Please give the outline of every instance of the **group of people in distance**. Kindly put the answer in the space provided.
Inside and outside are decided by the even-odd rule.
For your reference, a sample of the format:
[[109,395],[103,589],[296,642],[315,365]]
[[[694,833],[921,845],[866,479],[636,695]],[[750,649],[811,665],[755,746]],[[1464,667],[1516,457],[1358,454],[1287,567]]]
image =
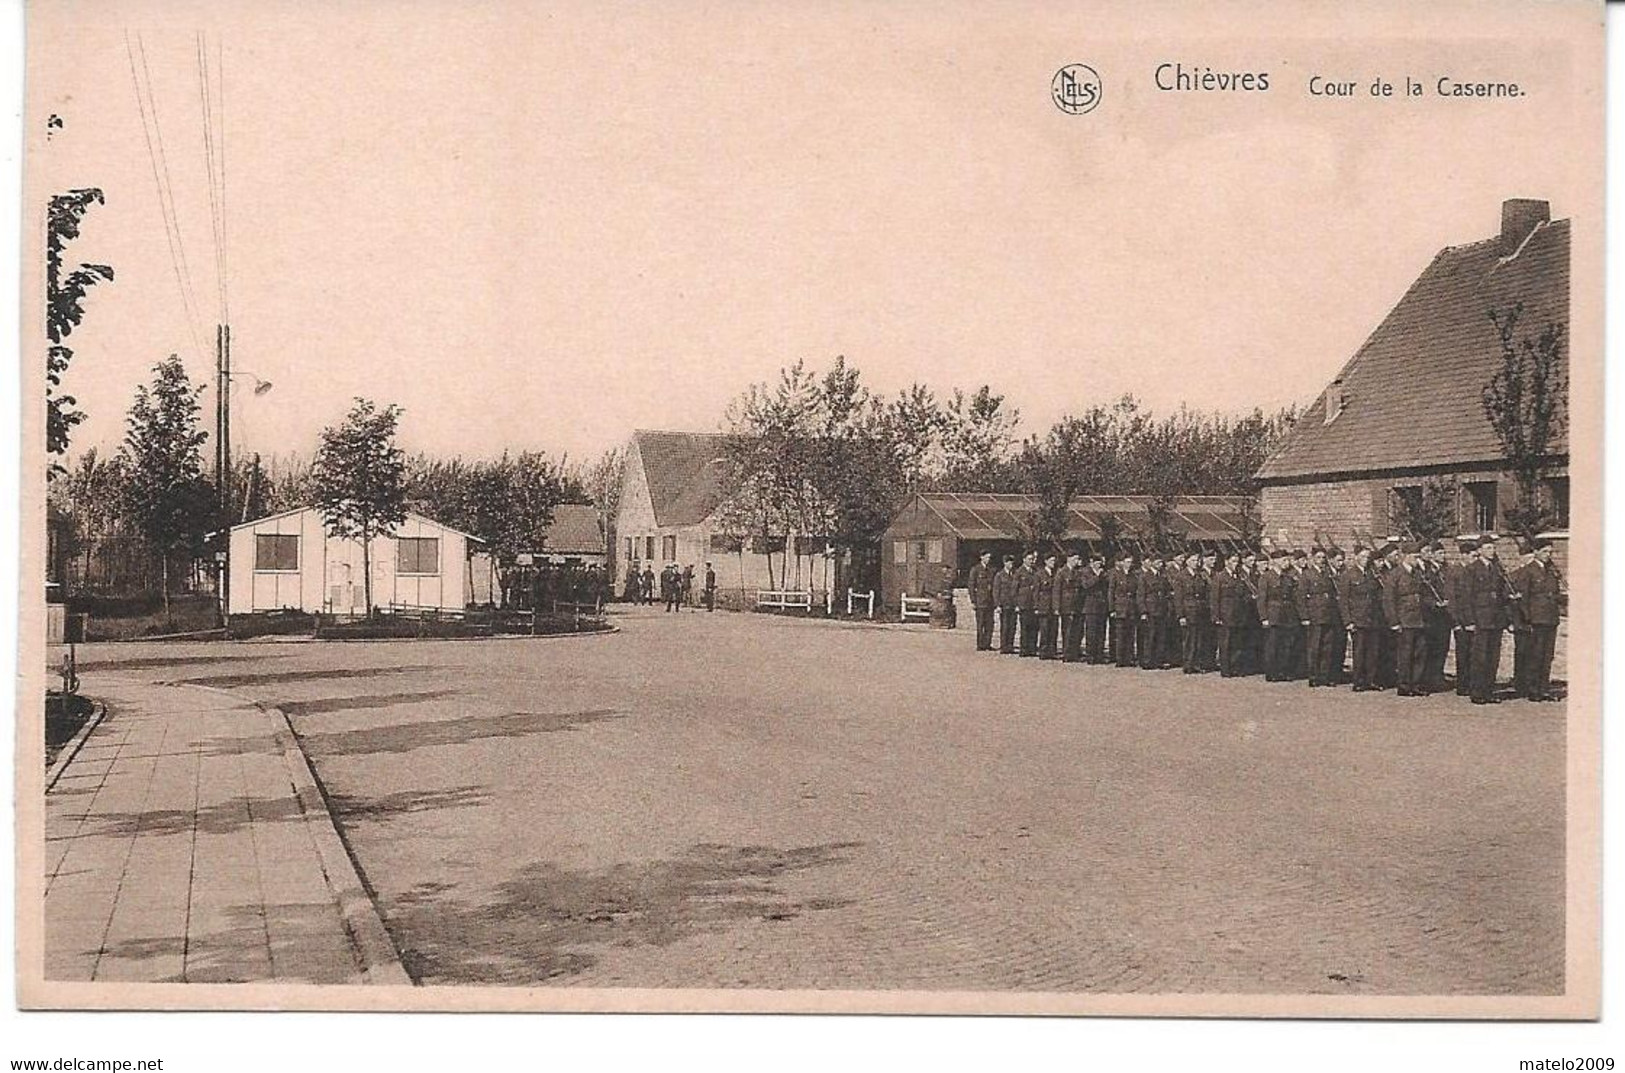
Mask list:
[[1479,704],[1495,703],[1503,634],[1514,634],[1514,691],[1533,702],[1557,700],[1550,681],[1563,585],[1548,540],[1519,541],[1520,563],[1509,571],[1499,560],[1495,534],[1458,537],[1459,559],[1448,562],[1444,542],[1356,542],[1351,556],[1333,544],[1299,551],[1195,548],[1176,554],[1121,552],[1110,568],[1103,553],[1027,552],[1020,563],[1010,554],[995,568],[991,552],[983,552],[967,577],[979,651],[993,651],[996,614],[999,653],[1051,660],[1238,676],[1262,674],[1270,681],[1307,680],[1311,687],[1351,684],[1355,692],[1396,689],[1401,696],[1421,696],[1450,689],[1444,671],[1452,640],[1456,650],[1455,692]]
[[[628,603],[651,604],[655,602],[657,592],[666,612],[677,612],[685,608],[696,610],[695,595],[696,571],[692,564],[681,568],[675,563],[667,563],[658,576],[654,572],[652,562],[640,565],[639,560],[631,560],[624,580],[623,597]],[[716,605],[716,575],[711,563],[705,562],[703,574],[703,587],[700,591],[700,606],[712,612]]]

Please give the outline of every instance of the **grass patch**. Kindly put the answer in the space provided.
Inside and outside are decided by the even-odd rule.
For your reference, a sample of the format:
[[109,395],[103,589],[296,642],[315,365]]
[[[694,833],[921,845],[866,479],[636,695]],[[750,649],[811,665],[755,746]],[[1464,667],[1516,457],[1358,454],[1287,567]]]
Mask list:
[[62,749],[84,726],[94,710],[93,702],[87,698],[77,694],[64,694],[57,691],[48,691],[45,701],[45,715],[44,726],[47,769],[55,762]]

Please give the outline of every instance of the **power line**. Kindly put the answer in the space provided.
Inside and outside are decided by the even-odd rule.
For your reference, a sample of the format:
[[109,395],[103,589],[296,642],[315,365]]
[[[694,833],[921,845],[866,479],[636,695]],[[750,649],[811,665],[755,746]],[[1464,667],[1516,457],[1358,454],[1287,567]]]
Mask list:
[[[151,80],[145,57],[144,47],[138,36],[135,48],[131,47],[130,36],[126,30],[125,39],[127,55],[156,187],[172,265],[180,292],[189,331],[197,357],[201,361],[205,353],[199,332],[193,292],[181,234],[175,212],[172,192],[156,109],[156,101],[151,91]],[[136,69],[135,50],[142,54],[141,72],[146,74],[147,92],[143,97],[141,75]]]
[[[223,205],[223,123],[220,133],[216,133],[216,117],[205,32],[199,30],[196,37],[200,100],[202,115],[201,129],[206,167],[217,286],[216,290],[220,309],[220,320],[223,324],[229,320],[227,294]],[[217,152],[222,159],[217,164]]]

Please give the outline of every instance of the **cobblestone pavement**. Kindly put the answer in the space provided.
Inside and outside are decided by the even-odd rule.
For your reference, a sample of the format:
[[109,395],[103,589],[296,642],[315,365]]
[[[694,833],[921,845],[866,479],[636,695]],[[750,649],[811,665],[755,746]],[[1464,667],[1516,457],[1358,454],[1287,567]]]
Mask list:
[[223,687],[285,708],[325,786],[409,972],[424,983],[1156,992],[1549,994],[1563,990],[1564,706],[1509,703],[1485,710],[1452,695],[1413,700],[1262,682],[1055,664],[971,652],[967,633],[907,632],[742,615],[632,612],[611,637],[448,642],[106,647],[86,651],[87,691],[97,668]]
[[278,736],[279,718],[231,695],[193,687],[164,687],[122,675],[97,673],[84,681],[109,711],[45,797],[45,979],[66,981],[363,983],[368,977],[348,928],[318,842],[323,835],[343,854],[318,794],[299,794]]

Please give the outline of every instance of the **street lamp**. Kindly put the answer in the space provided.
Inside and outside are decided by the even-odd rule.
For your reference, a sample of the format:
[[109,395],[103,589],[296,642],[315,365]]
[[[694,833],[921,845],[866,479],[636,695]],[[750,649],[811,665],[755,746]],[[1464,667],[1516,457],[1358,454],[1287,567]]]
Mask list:
[[224,552],[219,588],[223,624],[229,624],[229,600],[231,563],[230,442],[230,398],[232,378],[246,376],[254,382],[252,394],[259,398],[271,390],[272,383],[246,370],[235,372],[231,369],[230,325],[222,324],[217,327],[216,468],[217,492],[224,539]]

